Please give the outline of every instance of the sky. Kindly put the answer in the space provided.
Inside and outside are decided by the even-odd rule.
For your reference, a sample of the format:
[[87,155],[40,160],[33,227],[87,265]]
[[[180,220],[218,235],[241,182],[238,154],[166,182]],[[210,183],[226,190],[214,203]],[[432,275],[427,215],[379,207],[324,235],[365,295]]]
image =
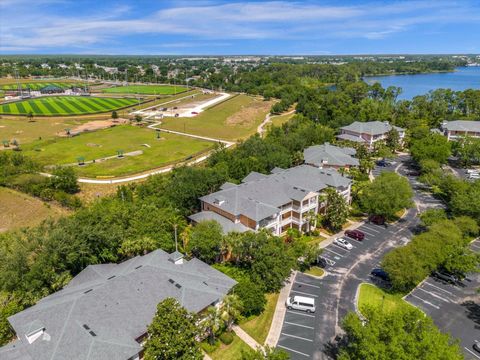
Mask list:
[[348,54],[415,54],[480,53],[480,0],[449,1],[438,0],[412,1],[257,1],[149,0],[0,0],[0,54],[66,54],[187,55],[325,55]]

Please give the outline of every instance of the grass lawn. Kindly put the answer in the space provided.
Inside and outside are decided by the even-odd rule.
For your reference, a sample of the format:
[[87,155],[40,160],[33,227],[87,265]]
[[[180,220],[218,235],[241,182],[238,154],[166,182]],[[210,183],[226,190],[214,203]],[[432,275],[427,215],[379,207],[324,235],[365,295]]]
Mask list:
[[216,350],[208,355],[214,360],[222,360],[226,359],[231,360],[240,360],[241,358],[242,351],[248,352],[253,351],[246,343],[241,340],[238,336],[234,335],[234,340],[230,345],[226,345],[220,342],[220,346]]
[[321,268],[316,266],[312,266],[311,268],[303,272],[306,274],[319,277],[323,276],[324,272],[325,271]]
[[197,116],[189,118],[163,118],[161,127],[166,129],[178,131],[204,136],[229,140],[243,139],[255,133],[258,125],[262,122],[269,111],[273,101],[265,101],[245,95],[239,95],[229,99],[206,110]]
[[264,312],[260,315],[246,321],[240,324],[240,327],[245,331],[260,344],[263,345],[268,335],[278,299],[280,293],[275,293],[271,294],[267,294],[267,303]]
[[39,138],[46,139],[56,137],[57,133],[62,132],[67,128],[73,128],[87,121],[71,118],[37,118],[30,122],[24,117],[17,119],[0,118],[0,141],[5,140],[13,141],[14,138],[22,145],[38,140]]
[[130,125],[122,125],[111,128],[83,134],[69,138],[59,138],[36,141],[22,147],[24,153],[33,157],[43,165],[52,165],[76,163],[78,157],[83,157],[86,162],[116,155],[118,150],[122,150],[124,154],[133,151],[143,151],[140,155],[115,158],[82,166],[74,166],[77,173],[83,176],[118,176],[136,173],[163,166],[171,162],[179,161],[190,155],[205,151],[212,147],[214,143],[173,134],[162,133],[159,140],[155,131]]
[[373,285],[364,283],[360,285],[360,288],[358,300],[358,306],[360,310],[365,306],[378,306],[382,307],[386,311],[390,311],[401,308],[416,308],[401,298],[405,295],[403,294],[392,294],[388,293],[381,289]]
[[285,123],[289,121],[295,114],[296,113],[291,113],[293,114],[290,114],[274,116],[271,117],[271,124],[273,124],[275,126],[280,126]]
[[[79,87],[83,87],[84,85],[83,83],[73,82],[68,82],[44,81],[42,82],[31,82],[21,83],[22,89],[27,89],[29,88],[34,91],[42,89],[44,87],[52,85],[63,89],[73,87],[71,86]],[[0,85],[0,89],[5,90],[17,90],[19,86],[15,83]]]
[[131,85],[129,86],[124,86],[114,87],[102,89],[102,92],[107,93],[137,94],[168,95],[172,95],[187,91],[187,88],[182,86],[164,85]]
[[53,96],[51,97],[46,97],[24,100],[16,102],[0,105],[0,113],[7,115],[26,115],[31,112],[35,116],[40,116],[49,115],[53,116],[72,115],[95,113],[107,112],[125,107],[132,106],[138,103],[137,99],[129,98],[110,98],[70,96]]
[[0,216],[0,232],[27,226],[33,226],[50,217],[57,218],[63,215],[67,215],[68,211],[61,208],[53,204],[49,204],[23,193],[6,188],[0,186],[0,201],[2,212],[7,216]]

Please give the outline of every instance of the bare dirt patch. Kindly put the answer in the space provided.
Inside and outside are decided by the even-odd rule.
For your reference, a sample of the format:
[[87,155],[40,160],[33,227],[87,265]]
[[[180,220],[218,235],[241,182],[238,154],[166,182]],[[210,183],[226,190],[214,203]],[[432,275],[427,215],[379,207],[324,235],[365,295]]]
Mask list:
[[259,115],[267,113],[270,109],[274,102],[272,101],[265,101],[257,99],[250,104],[246,106],[242,106],[241,110],[230,116],[226,119],[225,124],[232,126],[238,125],[243,126],[249,126],[253,124],[257,121]]
[[77,135],[83,132],[88,132],[100,130],[112,127],[118,125],[129,123],[129,119],[119,118],[117,119],[102,120],[90,121],[82,124],[70,130],[68,135],[66,131],[64,131],[58,134],[58,135],[63,137]]

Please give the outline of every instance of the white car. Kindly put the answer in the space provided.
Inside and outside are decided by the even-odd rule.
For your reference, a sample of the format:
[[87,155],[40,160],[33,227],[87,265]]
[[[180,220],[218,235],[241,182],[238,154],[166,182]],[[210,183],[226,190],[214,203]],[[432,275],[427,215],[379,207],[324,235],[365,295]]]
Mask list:
[[468,174],[479,174],[480,170],[476,169],[467,169],[466,172]]
[[476,173],[471,173],[466,177],[469,179],[473,179],[475,180],[480,179],[480,174]]
[[350,250],[353,248],[352,244],[345,239],[343,238],[336,238],[334,241],[334,243],[340,247],[341,247],[345,249]]

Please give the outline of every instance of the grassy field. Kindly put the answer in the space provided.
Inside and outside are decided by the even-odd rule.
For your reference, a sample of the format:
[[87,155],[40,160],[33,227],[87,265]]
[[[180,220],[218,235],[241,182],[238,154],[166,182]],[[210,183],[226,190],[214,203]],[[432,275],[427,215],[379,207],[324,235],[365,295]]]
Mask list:
[[264,344],[269,332],[279,295],[277,292],[272,294],[267,294],[267,303],[264,312],[260,315],[249,320],[241,324],[239,326],[260,344]]
[[[83,83],[79,83],[59,82],[31,82],[27,83],[22,83],[20,84],[23,90],[24,89],[30,89],[35,91],[38,90],[42,89],[42,88],[50,85],[65,89],[69,88],[73,86],[78,87],[83,87],[84,85]],[[7,84],[5,85],[0,85],[0,89],[5,90],[17,90],[19,85],[15,84]]]
[[254,352],[246,343],[241,340],[238,336],[234,335],[234,340],[230,345],[226,345],[222,343],[220,345],[217,349],[208,355],[214,360],[240,360],[241,358],[242,352]]
[[40,200],[20,192],[15,191],[4,187],[0,187],[0,198],[1,210],[7,216],[0,216],[0,232],[27,226],[33,226],[48,218],[57,218],[68,213],[67,211],[54,205],[45,203]]
[[114,87],[102,89],[102,92],[107,93],[135,94],[140,94],[163,95],[172,95],[187,91],[187,88],[182,86],[160,85],[132,85],[128,86],[124,86]]
[[118,109],[123,107],[132,106],[138,103],[137,99],[129,98],[109,98],[89,97],[67,96],[55,96],[53,97],[47,97],[25,100],[7,104],[0,105],[0,113],[7,115],[26,115],[31,112],[35,116],[41,116],[48,115],[52,116],[71,115],[95,113],[107,112]]
[[[169,163],[183,159],[190,155],[211,149],[213,143],[172,134],[162,133],[158,140],[156,132],[149,129],[125,125],[83,134],[69,138],[58,138],[46,140],[39,140],[22,147],[25,154],[33,157],[44,165],[51,165],[77,163],[77,157],[84,157],[85,162],[97,159],[96,163],[80,166],[74,166],[77,173],[84,176],[120,176],[144,171],[163,166]],[[125,153],[141,150],[142,154],[134,156],[126,156],[98,162],[101,158],[117,155],[117,150],[121,150]]]
[[381,307],[385,311],[390,311],[401,308],[415,308],[404,300],[402,298],[403,294],[392,294],[388,293],[377,287],[373,285],[364,283],[360,285],[358,304],[360,311],[366,306],[370,306]]
[[263,121],[273,102],[260,100],[246,95],[238,95],[208,109],[198,115],[199,116],[188,118],[163,118],[161,128],[190,133],[193,134],[228,140],[234,140],[246,138],[256,132],[258,125]]
[[289,121],[295,114],[296,113],[293,113],[289,114],[276,116],[272,116],[271,120],[271,124],[275,126],[280,126]]

